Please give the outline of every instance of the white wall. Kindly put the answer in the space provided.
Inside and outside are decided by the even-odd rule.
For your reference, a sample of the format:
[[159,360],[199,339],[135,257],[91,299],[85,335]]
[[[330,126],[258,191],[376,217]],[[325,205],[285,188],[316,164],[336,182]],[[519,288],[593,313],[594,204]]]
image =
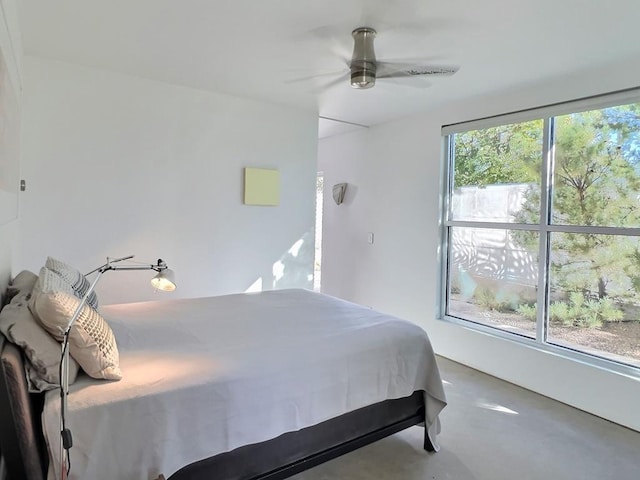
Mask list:
[[[424,114],[374,127],[367,131],[326,138],[320,141],[318,162],[328,189],[335,182],[347,182],[357,188],[349,203],[338,207],[325,194],[323,237],[323,291],[414,321],[427,329],[437,353],[595,414],[640,431],[640,410],[636,407],[640,394],[640,379],[609,372],[436,319],[439,264],[440,181],[442,152],[441,125],[494,115],[634,86],[640,76],[640,65],[637,61],[596,71],[577,72],[570,77],[537,82],[495,96],[463,100],[436,108]],[[369,230],[375,234],[373,246],[366,243]]]
[[5,177],[0,182],[0,188],[5,187],[0,193],[0,199],[2,203],[0,207],[0,294],[4,291],[11,277],[17,273],[12,267],[19,248],[17,207],[18,199],[16,174],[19,170],[19,150],[12,147],[19,144],[19,138],[13,138],[20,135],[20,105],[22,78],[22,50],[16,1],[12,0],[0,0],[0,51],[3,57],[9,82],[2,84],[2,89],[12,89],[17,106],[14,110],[8,111],[6,104],[2,106],[3,110],[1,117],[3,134],[10,132],[12,138],[8,139],[3,137],[4,143],[1,148],[0,173],[11,176],[9,180],[12,184],[5,185]]
[[[153,294],[148,283],[152,272],[111,272],[104,276],[97,288],[102,304],[163,298],[192,297],[243,291],[260,279],[264,289],[311,285],[308,277],[312,272],[317,133],[317,114],[233,97],[164,84],[144,79],[27,56],[24,62],[23,175],[28,184],[20,205],[22,250],[19,265],[37,272],[48,254],[68,262],[86,272],[104,262],[107,255],[115,257],[136,253],[136,260],[152,262],[161,256],[177,274],[178,290],[172,294]],[[243,167],[278,168],[281,180],[281,201],[278,207],[243,206]],[[285,266],[283,278],[274,283],[273,265],[282,259]],[[287,252],[300,238],[305,241],[297,256]]]

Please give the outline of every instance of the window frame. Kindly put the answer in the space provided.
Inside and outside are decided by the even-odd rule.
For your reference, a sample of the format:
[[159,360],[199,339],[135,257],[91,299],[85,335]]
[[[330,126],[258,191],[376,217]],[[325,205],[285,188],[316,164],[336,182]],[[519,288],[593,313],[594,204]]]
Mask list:
[[[442,131],[442,151],[443,165],[440,186],[440,229],[439,282],[437,318],[444,321],[576,361],[634,377],[640,379],[640,367],[625,363],[570,347],[548,343],[548,324],[547,315],[550,284],[549,280],[551,251],[551,233],[583,233],[632,236],[640,236],[640,228],[553,224],[551,204],[553,192],[553,176],[554,160],[552,152],[555,129],[555,117],[635,103],[640,103],[640,89],[634,88],[597,96],[565,102],[443,126]],[[454,227],[536,231],[539,235],[537,301],[536,333],[535,338],[447,314],[449,290],[449,253],[451,232]],[[543,119],[543,130],[540,215],[538,224],[528,224],[459,220],[451,220],[451,193],[454,189],[454,167],[455,157],[453,135],[465,132]]]

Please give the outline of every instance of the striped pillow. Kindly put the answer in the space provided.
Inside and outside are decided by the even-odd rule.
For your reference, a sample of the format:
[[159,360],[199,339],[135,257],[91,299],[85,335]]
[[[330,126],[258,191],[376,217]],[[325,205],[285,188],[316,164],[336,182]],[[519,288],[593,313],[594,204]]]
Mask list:
[[[81,272],[72,266],[51,257],[47,257],[45,267],[56,273],[66,281],[72,288],[78,298],[83,298],[83,297],[89,289],[91,284]],[[87,303],[95,309],[98,309],[98,299],[94,290],[87,298]]]

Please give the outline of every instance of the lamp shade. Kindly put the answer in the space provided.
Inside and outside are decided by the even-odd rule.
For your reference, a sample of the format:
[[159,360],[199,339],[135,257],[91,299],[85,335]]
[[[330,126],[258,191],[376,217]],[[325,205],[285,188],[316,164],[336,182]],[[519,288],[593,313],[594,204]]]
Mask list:
[[175,278],[175,274],[172,270],[167,268],[159,272],[151,281],[152,286],[156,289],[169,292],[176,290]]

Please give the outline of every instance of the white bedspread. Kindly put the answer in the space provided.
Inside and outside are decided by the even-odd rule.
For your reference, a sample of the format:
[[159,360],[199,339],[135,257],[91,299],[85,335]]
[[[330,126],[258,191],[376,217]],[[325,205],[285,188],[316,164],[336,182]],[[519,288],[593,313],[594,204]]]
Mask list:
[[[425,331],[415,325],[336,298],[303,290],[283,290],[252,294],[242,294],[186,300],[174,300],[105,306],[101,311],[113,329],[118,343],[123,380],[117,382],[99,381],[83,376],[70,388],[68,422],[73,434],[71,479],[148,480],[163,472],[166,477],[190,463],[245,445],[260,442],[383,400],[404,397],[419,389],[427,392],[427,426],[434,441],[438,426],[437,415],[446,403],[434,355]],[[43,417],[44,430],[51,454],[50,480],[59,476],[59,396],[57,390],[47,393]]]

